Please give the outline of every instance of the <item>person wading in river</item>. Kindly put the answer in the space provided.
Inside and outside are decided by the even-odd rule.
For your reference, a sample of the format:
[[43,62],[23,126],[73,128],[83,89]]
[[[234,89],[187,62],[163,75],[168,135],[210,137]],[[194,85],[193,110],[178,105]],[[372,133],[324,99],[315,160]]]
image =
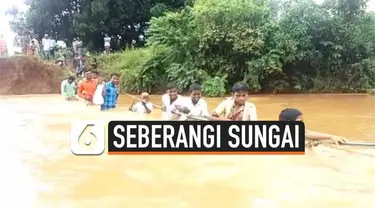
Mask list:
[[77,100],[76,93],[76,84],[74,75],[67,78],[69,79],[64,80],[61,84],[61,93],[64,97],[65,99],[69,101],[72,100]]
[[149,94],[147,92],[143,92],[141,95],[141,102],[136,103],[138,104],[133,105],[135,101],[135,99],[134,99],[132,104],[129,110],[135,112],[144,114],[148,114],[152,112],[153,108],[153,104],[150,101]]
[[[346,139],[342,137],[333,135],[330,134],[317,132],[305,129],[305,138],[311,140],[330,140],[334,142],[335,144],[339,144],[346,143]],[[302,112],[297,109],[292,108],[289,108],[282,110],[280,114],[279,115],[279,121],[303,121],[303,116]]]
[[175,104],[180,98],[181,100],[181,96],[177,94],[177,88],[175,84],[168,84],[167,87],[167,93],[162,96],[162,108],[164,112],[163,113],[163,120],[171,120],[173,115],[171,111]]
[[[175,108],[171,110],[176,115],[175,119],[178,120],[182,119],[184,120],[189,119],[188,116],[205,117],[209,116],[207,102],[203,99],[200,97],[202,96],[201,87],[199,84],[193,84],[189,87],[190,97],[185,99],[180,99],[178,103],[176,103]],[[188,117],[186,118],[182,118],[186,116]],[[180,116],[180,115],[184,115],[185,116]]]
[[98,71],[92,71],[92,79],[94,80],[99,84],[105,84],[105,82],[103,78],[101,77],[100,76]]
[[257,121],[257,113],[255,104],[246,101],[248,97],[248,93],[249,89],[247,85],[240,82],[238,82],[233,85],[232,90],[233,94],[232,99],[227,99],[220,103],[217,107],[212,114],[211,120],[217,120],[246,121]]
[[86,105],[91,105],[92,103],[93,96],[95,92],[98,83],[97,82],[97,81],[92,79],[92,75],[90,71],[87,71],[85,74],[85,79],[79,84],[78,89],[78,96],[82,98],[86,101]]
[[101,105],[101,109],[102,111],[116,108],[117,100],[118,96],[117,95],[117,87],[119,80],[119,76],[117,73],[113,73],[112,75],[111,73],[111,80],[105,84],[103,90],[102,94],[104,99],[104,103]]

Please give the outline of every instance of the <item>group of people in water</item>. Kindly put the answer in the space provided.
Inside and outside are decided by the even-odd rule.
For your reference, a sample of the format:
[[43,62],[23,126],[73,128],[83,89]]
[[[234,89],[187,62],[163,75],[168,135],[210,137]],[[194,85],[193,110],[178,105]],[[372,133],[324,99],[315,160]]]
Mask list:
[[[77,82],[75,76],[69,76],[66,80],[62,81],[61,86],[61,92],[64,97],[67,101],[78,100],[79,97],[84,100],[87,105],[100,105],[102,110],[106,110],[111,109],[116,107],[118,95],[119,95],[118,87],[119,75],[116,73],[111,74],[111,78],[110,81],[106,82],[99,76],[99,72],[95,71],[85,71],[83,79]],[[101,98],[99,100],[96,98]]]
[[[202,92],[200,84],[192,84],[189,88],[189,96],[187,97],[178,94],[177,87],[173,84],[167,84],[167,93],[162,96],[162,106],[157,106],[150,102],[150,97],[148,93],[143,92],[140,99],[134,98],[129,110],[137,113],[148,114],[154,110],[154,107],[159,108],[163,111],[163,120],[209,120],[238,121],[258,121],[257,111],[255,104],[247,101],[249,89],[247,85],[241,82],[236,82],[232,88],[232,96],[227,98],[218,105],[211,114],[209,111],[207,103],[202,97]],[[97,72],[86,71],[84,79],[77,84],[74,77],[70,77],[61,84],[61,91],[66,100],[77,100],[75,91],[80,98],[84,99],[87,105],[100,105],[102,111],[116,108],[119,93],[118,89],[119,75],[115,73],[111,75],[108,82],[101,81]],[[313,131],[305,129],[306,139],[315,141],[330,140],[336,144],[341,144],[346,142],[345,138],[329,134]],[[279,121],[303,121],[303,113],[297,109],[292,108],[288,108],[281,111],[279,115]],[[138,104],[135,100],[139,100]]]

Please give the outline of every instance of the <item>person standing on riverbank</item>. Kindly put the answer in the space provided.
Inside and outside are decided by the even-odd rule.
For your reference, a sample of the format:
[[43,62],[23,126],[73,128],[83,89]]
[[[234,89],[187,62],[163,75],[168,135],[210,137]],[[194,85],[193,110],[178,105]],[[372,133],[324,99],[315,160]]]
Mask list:
[[82,57],[83,53],[83,44],[82,40],[78,37],[76,39],[76,48],[77,52],[79,55],[79,57]]
[[80,59],[81,59],[81,63],[82,71],[84,71],[88,68],[86,66],[87,64],[87,59],[85,54],[83,54]]
[[36,47],[35,43],[32,39],[30,43],[27,47],[27,50],[26,55],[31,56],[35,55]]
[[249,88],[245,83],[238,82],[233,85],[232,90],[233,94],[232,99],[227,99],[220,103],[214,111],[211,118],[213,120],[217,120],[246,121],[254,121],[258,120],[257,117],[256,105],[250,102],[247,102]]
[[110,48],[111,44],[111,37],[110,37],[106,34],[105,33],[104,42],[105,54],[109,54],[110,52],[111,46]]
[[80,58],[78,53],[76,53],[74,58],[73,61],[73,67],[75,70],[76,75],[78,79],[79,79],[83,72],[83,70],[81,58]]
[[57,48],[56,45],[57,47],[56,40],[53,38],[51,38],[50,41],[50,51],[49,53],[51,57],[51,59],[55,59],[55,55],[56,55],[55,53]]
[[45,34],[42,40],[43,51],[43,55],[45,59],[49,60],[51,57],[50,53],[51,45],[51,40],[48,35],[49,34]]
[[67,80],[62,81],[61,86],[61,93],[67,101],[76,100],[77,100],[76,93],[76,86],[75,77],[71,76],[69,76]]
[[35,56],[39,56],[40,52],[40,46],[38,40],[37,41],[34,37],[31,41],[31,43],[33,46],[34,50],[34,54]]
[[102,94],[104,99],[104,103],[101,106],[101,111],[112,109],[116,108],[117,102],[117,97],[118,99],[117,92],[117,87],[119,79],[119,75],[117,73],[113,73],[112,75],[111,73],[111,80],[105,84],[103,90]]
[[1,33],[0,38],[0,56],[6,56],[8,55],[8,51],[6,42],[3,35]]
[[[346,143],[346,138],[325,133],[317,132],[305,129],[305,138],[311,140],[330,140],[334,142],[335,144],[339,144]],[[288,108],[283,110],[282,110],[279,115],[279,121],[303,121],[303,116],[302,112],[297,109],[292,108]]]
[[77,42],[76,38],[73,38],[72,45],[73,52],[74,54],[78,54],[77,46]]

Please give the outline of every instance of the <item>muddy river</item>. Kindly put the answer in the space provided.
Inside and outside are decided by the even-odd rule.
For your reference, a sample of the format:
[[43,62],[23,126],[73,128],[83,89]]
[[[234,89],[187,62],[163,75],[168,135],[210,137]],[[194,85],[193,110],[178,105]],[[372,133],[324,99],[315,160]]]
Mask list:
[[[0,207],[45,208],[91,208],[96,207],[129,208],[231,208],[294,208],[337,207],[342,208],[375,207],[375,148],[364,148],[320,146],[303,156],[256,156],[252,155],[236,156],[110,156],[74,156],[70,150],[70,125],[72,120],[81,119],[100,120],[121,119],[125,120],[154,119],[161,117],[161,111],[155,111],[147,118],[129,113],[127,109],[132,100],[126,96],[120,97],[120,107],[112,112],[100,112],[97,107],[87,107],[81,102],[70,103],[63,101],[60,95],[39,95],[34,96],[0,96],[1,128],[1,146],[0,161],[2,165],[0,173]],[[280,110],[286,107],[297,107],[303,111],[307,127],[311,129],[341,135],[354,140],[375,140],[375,96],[361,95],[280,95],[275,96],[257,96],[250,98],[257,105],[259,118],[263,120],[276,120]],[[208,99],[211,111],[222,99],[218,99]],[[151,97],[154,103],[160,104],[160,97]]]

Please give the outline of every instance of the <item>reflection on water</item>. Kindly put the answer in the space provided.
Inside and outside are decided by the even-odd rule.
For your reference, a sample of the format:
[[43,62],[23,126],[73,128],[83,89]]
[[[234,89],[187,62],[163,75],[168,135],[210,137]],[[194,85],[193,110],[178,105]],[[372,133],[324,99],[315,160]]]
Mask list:
[[[12,203],[12,207],[52,207],[87,208],[96,207],[185,208],[214,207],[255,208],[280,207],[284,208],[317,207],[373,207],[375,203],[373,199],[375,192],[375,149],[319,146],[304,156],[112,156],[88,157],[72,155],[70,151],[70,124],[73,119],[97,119],[105,121],[113,119],[158,119],[162,114],[156,111],[148,117],[136,115],[126,111],[131,101],[128,97],[120,97],[120,108],[110,112],[99,112],[97,107],[87,107],[81,102],[70,103],[62,101],[61,97],[56,95],[34,96],[0,97],[0,111],[3,118],[0,122],[2,129],[0,162],[3,166],[0,175],[1,203]],[[354,140],[375,140],[375,97],[358,95],[285,95],[283,96],[262,96],[251,98],[257,105],[259,118],[267,120],[276,119],[280,110],[286,107],[297,107],[305,113],[306,124],[309,128],[345,136]],[[211,110],[221,99],[207,99]],[[160,97],[152,97],[154,102],[160,104]]]

